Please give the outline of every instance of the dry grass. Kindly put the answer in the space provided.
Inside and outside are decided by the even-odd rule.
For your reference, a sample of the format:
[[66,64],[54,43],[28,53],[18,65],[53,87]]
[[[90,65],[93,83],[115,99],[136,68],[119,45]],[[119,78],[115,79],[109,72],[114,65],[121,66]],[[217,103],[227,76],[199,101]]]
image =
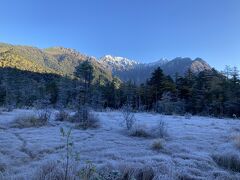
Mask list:
[[44,126],[48,124],[48,120],[44,118],[33,115],[24,115],[26,116],[21,116],[16,118],[13,122],[13,123],[12,127],[17,128],[22,128],[39,127]]
[[156,140],[152,143],[151,148],[152,150],[159,151],[163,149],[164,147],[164,140],[162,139],[158,139]]
[[234,143],[236,147],[236,148],[240,150],[240,134],[239,134],[235,136],[234,137]]
[[146,131],[143,129],[133,129],[135,130],[131,131],[130,135],[136,137],[141,137],[146,138],[150,137],[150,136],[147,131]]
[[140,125],[137,126],[130,131],[130,136],[138,137],[147,138],[151,136],[151,135],[147,130],[146,126]]
[[56,114],[55,119],[57,121],[69,121],[70,116],[69,113],[63,110],[61,110]]
[[240,172],[240,158],[238,154],[234,153],[226,153],[224,154],[216,154],[212,155],[213,160],[220,166],[229,170],[237,172]]
[[78,175],[79,171],[76,167],[78,166],[74,163],[76,162],[71,162],[69,169],[69,172],[66,178],[65,173],[65,166],[63,162],[57,161],[49,161],[44,164],[41,165],[35,172],[32,179],[37,180],[75,180],[80,179],[79,174]]
[[52,180],[50,179],[64,180],[64,169],[59,166],[59,163],[51,161],[50,162],[46,162],[48,163],[42,165],[41,167],[37,169],[34,175],[33,179],[38,180]]
[[98,116],[97,116],[91,112],[90,111],[90,110],[86,108],[84,109],[83,109],[75,114],[71,119],[72,122],[77,123],[76,128],[87,129],[95,129],[100,127],[100,122]]
[[145,166],[138,168],[131,166],[123,166],[119,168],[120,175],[119,180],[134,180],[132,179],[141,180],[153,180],[155,176],[154,170],[150,167],[149,166]]

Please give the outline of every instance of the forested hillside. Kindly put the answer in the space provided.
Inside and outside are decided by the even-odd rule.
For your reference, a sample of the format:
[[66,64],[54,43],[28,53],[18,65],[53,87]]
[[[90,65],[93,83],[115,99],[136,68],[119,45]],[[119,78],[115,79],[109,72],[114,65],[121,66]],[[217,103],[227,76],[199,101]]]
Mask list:
[[94,72],[97,76],[100,75],[107,80],[112,80],[112,76],[111,72],[99,63],[95,58],[81,54],[72,49],[57,47],[45,49],[41,49],[33,47],[25,46],[17,46],[8,44],[0,43],[0,67],[7,67],[16,68],[22,70],[27,70],[35,72],[53,73],[58,74],[63,76],[74,77],[74,73],[75,69],[79,64],[84,61],[89,61],[93,66],[95,70]]

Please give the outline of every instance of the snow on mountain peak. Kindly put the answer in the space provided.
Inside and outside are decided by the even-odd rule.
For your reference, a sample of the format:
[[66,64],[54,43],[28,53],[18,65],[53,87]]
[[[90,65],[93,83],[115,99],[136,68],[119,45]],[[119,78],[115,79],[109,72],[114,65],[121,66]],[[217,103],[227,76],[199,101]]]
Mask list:
[[140,64],[136,61],[132,60],[122,57],[110,56],[112,55],[107,55],[103,57],[98,60],[103,63],[109,68],[115,70],[125,70],[132,69],[135,65]]

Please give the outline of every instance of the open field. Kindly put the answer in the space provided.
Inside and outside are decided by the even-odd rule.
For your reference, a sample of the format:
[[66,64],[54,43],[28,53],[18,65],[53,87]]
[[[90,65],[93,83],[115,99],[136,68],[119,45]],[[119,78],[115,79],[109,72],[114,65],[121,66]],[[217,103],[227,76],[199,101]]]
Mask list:
[[[164,122],[168,135],[161,139],[153,136],[139,137],[131,136],[124,126],[121,112],[95,112],[96,117],[100,120],[100,127],[96,129],[90,129],[86,130],[76,129],[74,123],[54,121],[54,112],[49,124],[41,127],[19,128],[13,127],[12,124],[15,118],[34,113],[32,110],[15,110],[12,112],[3,112],[0,116],[0,170],[1,172],[0,179],[34,179],[34,174],[43,164],[64,159],[66,153],[65,146],[65,142],[60,132],[60,126],[66,130],[73,127],[71,137],[74,144],[72,148],[74,152],[79,152],[79,160],[75,162],[75,167],[82,167],[90,162],[97,168],[111,168],[117,170],[124,168],[151,167],[154,172],[155,179],[240,179],[240,121],[231,119],[219,119],[194,116],[187,120],[184,116],[165,116],[157,114],[143,113],[135,113],[137,127],[141,127],[149,134],[158,128],[159,121]],[[161,147],[159,147],[156,141],[160,141]]]

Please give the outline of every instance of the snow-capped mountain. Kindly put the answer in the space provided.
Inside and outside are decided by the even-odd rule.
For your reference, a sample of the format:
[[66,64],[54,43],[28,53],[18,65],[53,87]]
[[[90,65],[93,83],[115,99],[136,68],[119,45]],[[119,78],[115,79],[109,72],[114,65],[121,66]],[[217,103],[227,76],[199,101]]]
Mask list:
[[146,66],[161,66],[169,62],[169,60],[165,58],[160,58],[162,59],[149,63],[145,63]]
[[183,76],[187,71],[189,69],[194,73],[198,73],[205,70],[210,70],[212,69],[205,61],[200,58],[195,59],[178,57],[172,60],[164,59],[163,58],[157,61],[149,63],[139,63],[138,61],[130,60],[126,58],[120,57],[114,57],[110,55],[108,55],[99,59],[99,62],[104,66],[112,71],[113,75],[118,76],[121,80],[126,81],[130,80],[133,81],[138,84],[142,83],[146,81],[146,79],[150,77],[152,72],[158,67],[162,67],[161,68],[165,74],[172,76],[174,78],[177,73],[179,76]]
[[[75,67],[80,63],[87,60],[91,62],[95,69],[106,79],[111,80],[113,75],[119,77],[122,81],[126,81],[131,80],[138,84],[143,83],[150,77],[152,72],[158,67],[160,67],[166,75],[169,75],[174,78],[177,73],[180,76],[184,75],[189,68],[193,73],[198,73],[205,70],[211,70],[211,67],[203,60],[199,58],[193,59],[189,58],[185,58],[179,57],[171,60],[165,59],[161,59],[154,62],[148,63],[141,63],[137,61],[122,57],[116,57],[109,55],[107,55],[99,59],[88,55],[83,54],[73,49],[61,47],[53,47],[45,49],[41,49],[33,47],[25,46],[16,46],[8,44],[0,43],[0,50],[1,56],[5,59],[11,59],[11,61],[6,61],[6,63],[1,63],[5,66],[12,67],[16,67],[22,70],[31,70],[35,72],[46,72],[59,74],[61,75],[74,76]],[[14,62],[14,66],[9,62]]]
[[110,69],[114,71],[123,71],[133,69],[136,65],[141,64],[136,61],[132,60],[122,57],[116,57],[109,55],[107,55],[99,59],[99,63],[100,62]]

